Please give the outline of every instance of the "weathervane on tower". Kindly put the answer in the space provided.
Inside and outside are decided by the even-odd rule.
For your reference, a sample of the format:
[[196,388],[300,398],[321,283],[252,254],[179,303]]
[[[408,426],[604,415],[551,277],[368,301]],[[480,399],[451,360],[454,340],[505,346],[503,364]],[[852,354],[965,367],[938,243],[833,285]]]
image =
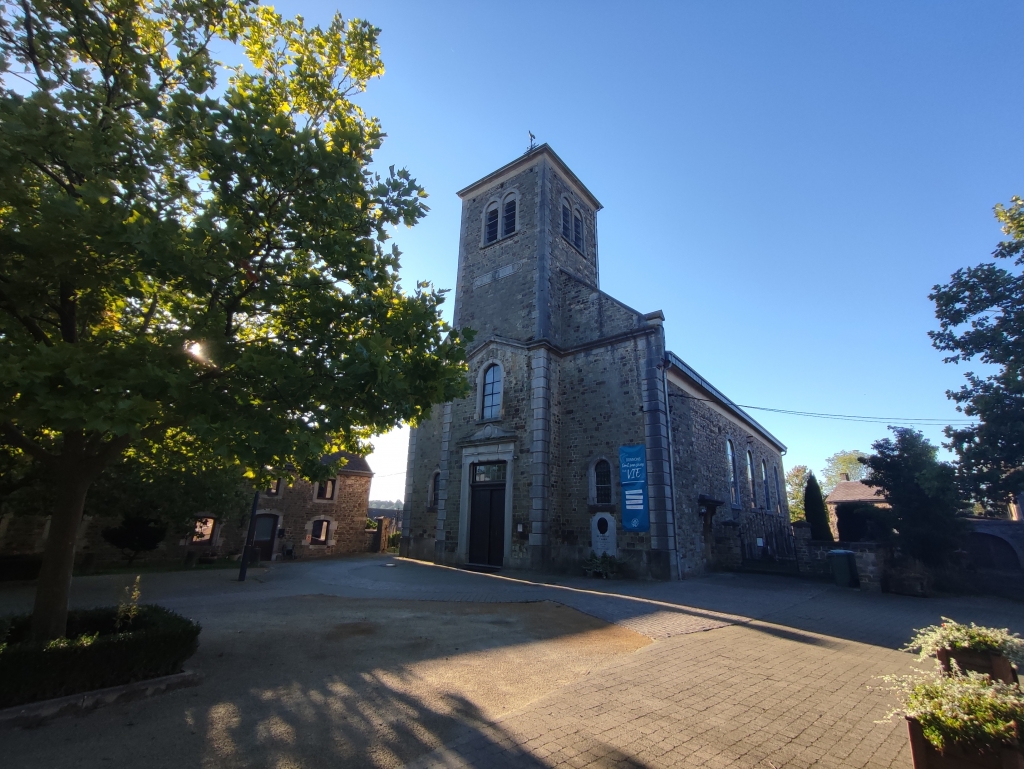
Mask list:
[[527,153],[533,150],[537,147],[535,140],[536,138],[532,132],[528,130],[529,137],[530,141],[529,145],[527,149]]

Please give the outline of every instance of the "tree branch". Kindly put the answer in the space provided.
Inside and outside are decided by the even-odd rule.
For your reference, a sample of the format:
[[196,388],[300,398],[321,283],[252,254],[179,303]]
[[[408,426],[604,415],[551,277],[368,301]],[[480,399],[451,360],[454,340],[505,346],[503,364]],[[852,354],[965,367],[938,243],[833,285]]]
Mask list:
[[16,426],[9,422],[0,423],[0,430],[9,444],[22,450],[34,458],[44,462],[49,462],[57,458],[56,456],[45,450],[33,441],[24,435]]
[[149,325],[156,310],[159,293],[155,292],[149,307],[144,316],[142,325],[136,335],[137,340],[147,333]]
[[16,309],[12,300],[2,291],[0,291],[0,304],[6,312],[18,321],[21,325],[25,327],[35,340],[48,346],[52,346],[52,342],[34,319],[29,316],[21,315]]
[[28,0],[22,0],[21,5],[24,16],[24,21],[26,36],[26,46],[25,51],[32,64],[41,86],[45,80],[35,47],[35,38],[34,27],[30,5]]

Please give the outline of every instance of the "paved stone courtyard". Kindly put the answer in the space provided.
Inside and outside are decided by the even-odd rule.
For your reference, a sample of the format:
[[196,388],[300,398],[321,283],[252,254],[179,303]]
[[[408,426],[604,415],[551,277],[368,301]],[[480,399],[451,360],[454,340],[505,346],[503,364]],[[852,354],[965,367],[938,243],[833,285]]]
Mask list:
[[[544,583],[532,575],[480,575],[388,557],[363,557],[253,569],[243,585],[228,571],[144,575],[144,598],[197,617],[204,625],[204,648],[195,659],[215,673],[219,654],[250,653],[233,677],[210,675],[201,687],[64,720],[33,730],[0,734],[7,767],[170,766],[656,767],[911,767],[904,724],[881,722],[892,703],[876,676],[909,671],[916,660],[898,650],[913,630],[945,616],[1024,631],[1024,605],[972,596],[923,599],[873,594],[780,577],[722,574],[675,583],[608,582],[570,578]],[[113,603],[129,578],[121,575],[76,579],[73,602],[81,606]],[[338,646],[314,649],[302,662],[303,690],[287,665],[289,638],[297,647],[316,630]],[[0,587],[0,614],[30,607],[31,587]],[[358,671],[349,678],[331,671],[336,654],[359,655]],[[401,643],[389,658],[384,636],[374,640],[373,628],[390,628]],[[201,717],[189,700],[200,694],[219,701]],[[316,627],[325,606],[333,613],[329,629]],[[560,605],[582,613],[552,612]]]

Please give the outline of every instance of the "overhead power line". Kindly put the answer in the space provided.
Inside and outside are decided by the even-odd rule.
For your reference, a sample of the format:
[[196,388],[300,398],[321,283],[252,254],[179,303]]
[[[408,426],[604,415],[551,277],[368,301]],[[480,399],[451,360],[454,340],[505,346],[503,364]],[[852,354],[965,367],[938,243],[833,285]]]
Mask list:
[[[742,404],[734,404],[742,408],[763,411],[788,415],[842,421],[850,421],[877,424],[890,424],[931,426],[964,425],[974,424],[973,420],[958,419],[918,418],[854,415],[801,411]],[[706,402],[716,402],[711,399],[673,393],[670,397],[679,397]]]

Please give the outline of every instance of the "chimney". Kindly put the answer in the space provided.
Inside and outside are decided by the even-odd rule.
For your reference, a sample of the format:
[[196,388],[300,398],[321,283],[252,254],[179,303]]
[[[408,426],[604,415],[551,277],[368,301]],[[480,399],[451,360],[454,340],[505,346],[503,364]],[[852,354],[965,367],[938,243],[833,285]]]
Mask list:
[[849,473],[842,473],[842,480],[847,482],[850,481],[850,477]]

